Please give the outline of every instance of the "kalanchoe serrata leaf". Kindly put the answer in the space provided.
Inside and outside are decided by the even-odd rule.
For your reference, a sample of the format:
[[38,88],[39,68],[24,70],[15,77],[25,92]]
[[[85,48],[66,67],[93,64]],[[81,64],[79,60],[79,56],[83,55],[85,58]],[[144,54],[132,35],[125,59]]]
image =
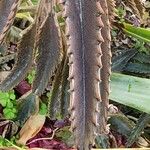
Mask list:
[[115,6],[115,0],[107,0],[108,10],[109,21],[112,22],[110,21],[114,21],[114,17],[116,16],[115,12],[115,8],[116,4]]
[[140,63],[136,62],[132,62],[128,63],[128,64],[124,69],[124,71],[135,73],[144,74],[150,74],[150,68],[149,64]]
[[[48,11],[47,15],[44,20],[39,29],[37,37],[38,37],[36,45],[37,48],[38,46],[38,52],[39,54],[37,62],[37,68],[34,82],[33,83],[33,92],[34,92],[39,95],[41,95],[46,87],[48,83],[49,79],[52,75],[54,71],[60,60],[60,53],[61,45],[61,41],[58,28],[56,24],[56,19],[54,14],[52,8],[50,10],[46,10]],[[49,3],[47,3],[50,5],[53,5]]]
[[143,0],[134,0],[137,8],[140,14],[141,19],[142,18],[144,14],[144,7],[142,1]]
[[0,43],[1,45],[7,32],[10,28],[14,20],[17,10],[20,0],[0,0]]
[[132,131],[129,135],[130,135],[127,141],[126,145],[127,147],[131,147],[131,146],[135,141],[136,143],[136,141],[138,138],[142,133],[144,129],[150,122],[150,115],[145,113],[143,113],[138,120],[137,124],[136,125]]
[[144,12],[144,6],[142,6],[142,4],[141,0],[127,0],[126,2],[128,3],[126,4],[130,6],[137,17],[138,18],[139,18],[141,22]]
[[68,91],[69,87],[69,83],[67,79],[68,79],[69,71],[69,66],[67,65],[68,63],[68,57],[66,57],[64,65],[62,72],[62,80],[61,89],[60,98],[60,102],[61,114],[62,118],[63,118],[68,115],[69,100],[69,95]]
[[101,118],[100,127],[100,133],[105,133],[107,129],[106,130],[107,124],[107,113],[109,102],[110,84],[109,85],[110,80],[111,68],[111,40],[110,29],[110,25],[108,13],[109,13],[108,10],[107,1],[105,0],[100,0],[101,7],[105,10],[101,17],[103,22],[104,26],[101,30],[101,33],[103,37],[104,41],[101,45],[102,54],[103,54],[101,59],[102,61],[102,66],[103,66],[100,72],[102,82],[100,84],[101,95],[102,103],[100,105]]
[[27,73],[32,63],[33,57],[34,41],[36,31],[36,27],[34,22],[30,27],[29,26],[26,32],[23,36],[20,42],[19,41],[18,52],[17,61],[15,65],[15,66],[11,72],[0,85],[0,90],[5,91],[7,91],[11,89],[18,84],[19,84],[20,81],[23,80]]
[[124,71],[125,68],[128,63],[138,52],[138,51],[134,49],[132,50],[123,50],[123,52],[117,56],[113,57],[112,62],[112,69],[111,67],[112,71],[114,71],[119,72]]
[[31,92],[33,91],[30,91],[28,92],[21,97],[19,98],[18,103],[18,112],[16,120],[17,123],[22,126],[31,115],[36,114],[38,113],[39,109],[39,99],[36,95]]
[[135,55],[133,59],[136,61],[141,62],[139,63],[143,63],[150,64],[150,55],[143,53],[139,53]]
[[54,119],[55,117],[56,119],[56,114],[58,111],[59,108],[60,110],[60,100],[59,102],[60,98],[59,100],[60,88],[62,80],[62,71],[64,66],[65,56],[62,58],[62,60],[58,66],[57,69],[54,79],[52,88],[50,94],[48,108],[50,118]]
[[101,48],[101,44],[103,40],[101,33],[101,29],[103,26],[101,19],[101,15],[103,12],[100,4],[98,1],[82,0],[81,1],[77,0],[66,0],[64,2],[66,21],[67,27],[66,32],[68,40],[68,44],[69,66],[70,67],[69,72],[70,90],[69,89],[70,95],[70,103],[71,119],[72,123],[71,127],[74,133],[75,137],[75,143],[77,148],[81,150],[86,149],[88,150],[91,145],[94,143],[95,133],[97,133],[99,126],[99,104],[101,100],[99,85],[100,81],[100,68],[102,67],[101,60],[101,54],[102,56]]

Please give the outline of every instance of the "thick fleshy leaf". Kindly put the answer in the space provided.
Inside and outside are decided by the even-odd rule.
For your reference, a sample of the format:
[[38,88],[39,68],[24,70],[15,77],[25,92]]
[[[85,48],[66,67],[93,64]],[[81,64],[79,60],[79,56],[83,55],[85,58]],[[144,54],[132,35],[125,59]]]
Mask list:
[[150,64],[150,55],[148,55],[143,53],[139,53],[135,55],[133,59],[136,61],[141,62],[139,63],[143,63]]
[[39,54],[37,62],[37,68],[34,82],[33,83],[33,92],[34,92],[39,95],[41,95],[46,87],[48,83],[49,79],[52,75],[56,67],[59,62],[60,54],[60,40],[57,26],[54,18],[54,14],[50,13],[46,16],[46,18],[44,22],[40,28],[39,35],[38,46],[38,50]]
[[28,118],[32,115],[38,113],[39,109],[39,100],[36,95],[35,95],[30,91],[28,92],[21,97],[18,101],[18,112],[16,120],[19,124],[19,125],[23,125]]
[[124,71],[132,72],[133,73],[146,74],[150,74],[150,65],[149,64],[139,63],[128,63],[128,64],[124,69]]
[[50,118],[54,119],[55,117],[56,119],[56,114],[58,111],[59,108],[60,110],[60,103],[59,99],[60,100],[59,96],[61,83],[62,81],[62,72],[64,64],[64,62],[65,58],[63,58],[61,62],[58,66],[55,76],[53,83],[53,84],[50,94],[48,107],[49,107],[48,109]]
[[77,148],[81,150],[85,149],[89,149],[89,146],[93,144],[95,135],[93,134],[98,132],[99,128],[99,110],[98,106],[101,100],[99,87],[100,79],[100,68],[102,67],[101,60],[101,56],[102,54],[100,46],[103,40],[101,33],[101,29],[103,25],[101,19],[101,15],[103,12],[99,1],[81,0],[83,1],[75,0],[64,0],[66,21],[67,28],[66,29],[68,40],[68,44],[69,66],[69,70],[70,92],[70,102],[71,120],[72,124],[71,127],[74,133],[75,137],[75,144]]
[[125,49],[120,55],[116,56],[112,59],[112,71],[123,71],[125,67],[130,60],[131,59],[137,54],[135,53],[139,53],[138,52],[137,50],[129,50],[125,51]]
[[67,65],[68,63],[68,56],[65,61],[64,66],[62,72],[62,80],[61,89],[60,98],[60,102],[61,114],[62,118],[66,117],[68,115],[69,101],[69,95],[68,91],[69,87],[69,83],[67,79],[68,79],[69,73],[69,66]]
[[15,65],[15,66],[11,72],[0,85],[0,90],[5,91],[7,91],[11,89],[19,83],[26,75],[29,69],[32,64],[33,57],[34,41],[36,29],[35,24],[33,24],[28,28],[26,32],[23,36],[19,44],[18,48],[18,52],[17,61]]
[[[101,0],[99,1],[101,5],[101,6],[104,10],[104,12],[101,16],[101,17],[103,21],[103,25],[104,25],[102,29],[101,28],[101,33],[103,37],[104,41],[103,43],[102,41],[101,47],[102,55],[101,59],[102,63],[102,68],[100,72],[101,78],[100,88],[101,94],[102,103],[100,105],[100,112],[101,116],[100,127],[100,133],[102,133],[106,131],[107,125],[108,112],[109,98],[108,99],[110,92],[110,83],[111,65],[111,55],[112,57],[111,50],[111,41],[110,26],[109,15],[109,11],[108,7],[110,7],[111,6],[107,6],[107,1],[105,0]],[[113,3],[112,4],[113,6]]]
[[0,0],[0,44],[2,43],[5,36],[7,32],[10,28],[14,20],[17,10],[19,4],[19,0]]
[[110,99],[114,101],[131,107],[150,114],[150,109],[149,105],[150,99],[150,79],[141,78],[127,75],[117,73],[113,73],[111,77],[111,88]]
[[150,115],[145,113],[143,113],[140,117],[135,127],[132,131],[131,133],[130,131],[130,135],[127,141],[126,146],[129,147],[135,142],[142,133],[144,129],[150,122]]
[[140,27],[136,27],[136,26],[125,23],[123,23],[123,31],[124,31],[130,35],[141,40],[145,41],[146,42],[150,42],[150,30],[148,27],[147,29]]

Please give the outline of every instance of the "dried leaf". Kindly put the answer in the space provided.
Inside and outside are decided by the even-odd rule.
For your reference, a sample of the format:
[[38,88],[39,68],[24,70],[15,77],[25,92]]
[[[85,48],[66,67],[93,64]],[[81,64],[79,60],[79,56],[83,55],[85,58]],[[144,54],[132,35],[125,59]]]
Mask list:
[[45,122],[45,117],[46,116],[42,115],[37,114],[39,115],[34,115],[29,118],[22,128],[19,133],[20,138],[19,139],[17,142],[17,143],[25,145],[27,141],[36,135],[42,128]]

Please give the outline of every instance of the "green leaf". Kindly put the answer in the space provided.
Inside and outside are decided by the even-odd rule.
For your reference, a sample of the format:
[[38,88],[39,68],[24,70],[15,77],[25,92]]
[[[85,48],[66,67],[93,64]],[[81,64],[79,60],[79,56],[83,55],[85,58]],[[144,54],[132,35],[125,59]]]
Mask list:
[[14,119],[16,117],[14,112],[12,112],[12,109],[6,108],[4,110],[3,108],[4,117],[7,119]]
[[32,1],[34,5],[38,4],[38,0],[32,0]]
[[5,92],[1,92],[0,90],[0,103],[4,108],[6,106],[7,102],[9,99],[9,94]]
[[41,103],[39,113],[41,115],[46,115],[47,113],[47,107],[45,103]]
[[139,110],[150,114],[150,106],[149,108],[150,100],[150,79],[141,78],[127,75],[125,75],[117,73],[113,73],[111,76],[111,88],[110,99],[114,101]]
[[1,99],[0,98],[0,103],[4,108],[6,106],[7,100]]
[[28,74],[27,79],[30,85],[31,84],[32,84],[35,77],[36,72],[34,71],[36,70],[33,70]]
[[13,103],[9,100],[7,100],[7,103],[6,107],[9,108],[13,108]]
[[11,100],[15,100],[16,98],[16,94],[15,96],[14,91],[10,91],[9,93],[9,97]]
[[33,23],[34,19],[30,16],[30,13],[26,12],[24,13],[18,13],[17,12],[16,17],[20,19],[25,19],[32,23]]
[[1,99],[5,98],[3,99],[8,99],[9,98],[9,94],[6,92],[1,92],[0,90],[0,97]]
[[141,40],[145,41],[146,42],[150,42],[150,29],[149,28],[147,29],[140,27],[136,27],[136,26],[125,23],[123,23],[123,30],[130,35]]

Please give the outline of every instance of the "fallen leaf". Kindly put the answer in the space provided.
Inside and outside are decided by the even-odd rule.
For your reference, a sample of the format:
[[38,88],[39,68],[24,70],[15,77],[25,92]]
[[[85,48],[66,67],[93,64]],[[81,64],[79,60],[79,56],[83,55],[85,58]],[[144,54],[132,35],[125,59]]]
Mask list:
[[25,145],[27,141],[36,135],[42,128],[44,124],[45,120],[45,116],[43,115],[36,114],[38,115],[34,115],[29,118],[24,125],[20,131],[19,136],[20,134],[20,139],[16,142],[19,144]]

